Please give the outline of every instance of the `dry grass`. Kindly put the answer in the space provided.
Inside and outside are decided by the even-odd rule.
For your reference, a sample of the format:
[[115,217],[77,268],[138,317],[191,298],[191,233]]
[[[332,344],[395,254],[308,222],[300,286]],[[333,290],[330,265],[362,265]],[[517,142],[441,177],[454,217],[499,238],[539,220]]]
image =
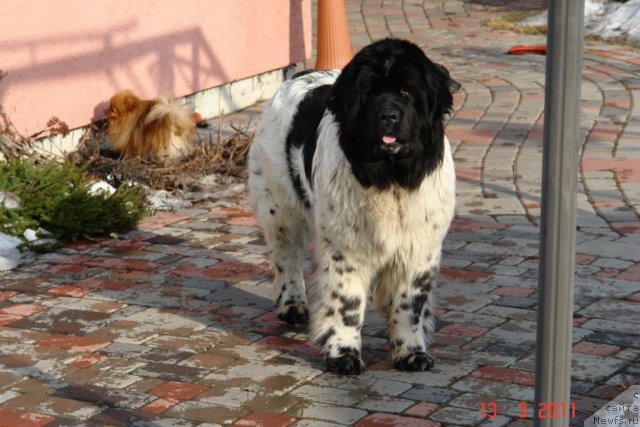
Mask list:
[[518,22],[534,14],[539,12],[539,10],[522,10],[503,14],[492,19],[487,22],[487,27],[493,30],[506,30],[515,32],[521,34],[529,34],[533,35],[546,34],[546,26],[528,26],[518,25]]
[[132,181],[146,185],[154,189],[198,191],[202,189],[198,179],[215,173],[224,183],[229,177],[246,178],[246,165],[248,150],[255,135],[249,130],[249,124],[241,126],[229,125],[235,133],[225,140],[219,132],[216,141],[202,141],[194,152],[188,157],[172,163],[160,163],[142,159],[120,159],[113,152],[100,150],[107,133],[105,124],[101,123],[94,126],[85,134],[76,151],[69,155],[69,160],[76,164],[85,166],[90,174],[116,184],[125,181]]

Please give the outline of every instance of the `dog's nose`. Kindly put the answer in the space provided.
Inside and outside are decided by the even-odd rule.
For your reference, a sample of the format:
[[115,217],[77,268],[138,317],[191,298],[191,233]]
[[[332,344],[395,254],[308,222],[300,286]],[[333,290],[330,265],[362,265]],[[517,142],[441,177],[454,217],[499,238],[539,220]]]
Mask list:
[[400,111],[395,107],[391,106],[387,106],[382,109],[380,116],[381,120],[385,125],[390,126],[396,124],[400,119]]

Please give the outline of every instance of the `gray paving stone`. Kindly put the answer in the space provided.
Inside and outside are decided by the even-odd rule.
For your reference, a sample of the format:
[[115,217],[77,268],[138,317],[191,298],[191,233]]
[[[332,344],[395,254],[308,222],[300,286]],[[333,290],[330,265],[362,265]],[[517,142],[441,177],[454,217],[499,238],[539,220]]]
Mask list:
[[367,415],[367,411],[360,409],[341,406],[329,405],[321,403],[310,402],[306,403],[303,403],[295,407],[287,412],[294,417],[309,418],[323,421],[349,425],[352,425],[359,420]]
[[356,407],[373,412],[399,413],[407,409],[417,403],[411,400],[387,396],[377,396],[379,397],[374,397],[363,400],[356,405]]
[[309,385],[304,385],[294,390],[290,394],[297,397],[311,401],[330,404],[352,406],[362,397],[357,395],[360,393],[355,393],[348,390],[328,387],[324,387]]
[[590,318],[615,319],[619,319],[627,323],[640,323],[640,306],[635,302],[624,300],[603,299],[603,300],[598,301],[579,311],[579,314]]
[[622,360],[613,357],[609,357],[577,353],[572,353],[572,377],[581,380],[592,381],[596,382],[604,380],[616,372],[627,364]]
[[401,395],[403,397],[409,399],[423,401],[440,404],[446,404],[458,395],[459,393],[449,388],[421,385],[417,385]]
[[509,321],[487,332],[485,336],[489,338],[494,338],[500,341],[507,342],[517,342],[529,345],[534,345],[536,341],[536,323],[522,320],[517,321],[509,320]]
[[[595,331],[599,331],[616,332],[623,334],[636,335],[640,335],[640,329],[636,323],[622,321],[625,318],[621,318],[621,321],[610,320],[596,319],[591,319],[580,326],[584,328]],[[637,338],[640,339],[640,336]]]
[[481,412],[477,409],[470,409],[455,407],[445,407],[430,416],[430,419],[453,425],[468,426],[476,426],[483,420]]
[[436,365],[429,372],[410,372],[391,370],[377,370],[367,369],[361,376],[362,378],[379,380],[377,379],[397,381],[413,384],[420,384],[438,387],[443,387],[448,385],[457,379],[475,370],[476,366],[471,364],[461,363],[452,364],[443,361],[441,362],[436,361]]
[[513,399],[519,401],[532,402],[534,399],[534,388],[512,384],[483,380],[469,377],[453,384],[452,387],[455,390],[483,395],[499,397],[507,399]]
[[314,378],[311,383],[315,385],[326,387],[333,387],[348,390],[367,390],[367,392],[382,395],[396,396],[411,388],[413,386],[409,383],[391,380],[386,380],[374,377],[358,376],[342,376],[331,374],[323,374]]
[[446,322],[469,324],[491,328],[499,325],[505,321],[505,319],[497,316],[484,315],[452,310],[439,317],[438,320]]

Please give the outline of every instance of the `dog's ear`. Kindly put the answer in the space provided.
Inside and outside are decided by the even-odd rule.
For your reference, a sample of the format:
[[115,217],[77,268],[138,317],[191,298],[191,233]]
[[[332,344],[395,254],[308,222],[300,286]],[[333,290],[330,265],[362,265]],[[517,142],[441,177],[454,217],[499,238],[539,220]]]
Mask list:
[[437,63],[434,64],[438,67],[438,68],[444,75],[447,80],[446,84],[451,94],[458,92],[461,89],[462,85],[457,81],[451,78],[450,74],[447,68],[441,64]]
[[134,111],[137,107],[139,100],[135,95],[131,94],[126,96],[123,103],[126,110],[127,111]]
[[452,94],[457,92],[461,89],[462,85],[458,81],[454,80],[451,78],[449,78],[447,84],[449,89]]

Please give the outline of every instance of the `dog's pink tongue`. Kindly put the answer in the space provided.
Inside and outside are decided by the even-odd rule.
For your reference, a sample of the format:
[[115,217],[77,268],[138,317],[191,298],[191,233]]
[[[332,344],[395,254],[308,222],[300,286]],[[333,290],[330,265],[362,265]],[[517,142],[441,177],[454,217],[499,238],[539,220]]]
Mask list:
[[396,142],[396,137],[391,135],[384,135],[382,139],[385,144],[391,144]]

